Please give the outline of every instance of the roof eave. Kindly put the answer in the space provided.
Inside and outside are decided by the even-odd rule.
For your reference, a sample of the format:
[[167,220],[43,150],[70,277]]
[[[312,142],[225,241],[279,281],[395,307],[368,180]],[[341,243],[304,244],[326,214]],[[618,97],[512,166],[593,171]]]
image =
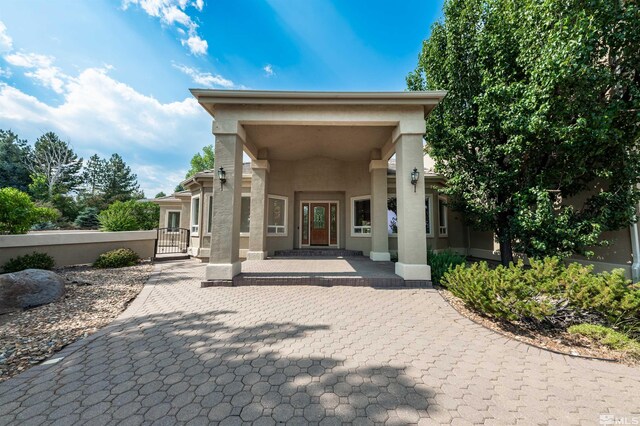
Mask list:
[[395,92],[330,92],[276,91],[238,90],[199,89],[189,89],[192,94],[209,112],[213,112],[213,106],[221,104],[291,105],[419,105],[427,109],[433,109],[446,95],[447,91],[417,91]]

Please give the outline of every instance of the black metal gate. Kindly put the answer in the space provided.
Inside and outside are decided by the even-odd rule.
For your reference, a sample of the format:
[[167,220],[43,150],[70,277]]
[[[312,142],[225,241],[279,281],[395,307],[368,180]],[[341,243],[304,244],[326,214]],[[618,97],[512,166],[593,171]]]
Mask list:
[[189,246],[190,236],[190,230],[181,228],[157,228],[156,252],[156,256],[162,254],[174,254],[179,253],[186,254]]

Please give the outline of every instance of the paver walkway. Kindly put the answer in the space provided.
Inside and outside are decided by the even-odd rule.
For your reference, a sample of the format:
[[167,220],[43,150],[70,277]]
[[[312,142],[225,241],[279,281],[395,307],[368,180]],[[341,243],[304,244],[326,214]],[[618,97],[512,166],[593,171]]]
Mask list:
[[205,268],[189,262],[165,265],[163,273],[147,286],[121,319],[95,335],[62,351],[64,359],[56,364],[36,367],[0,386],[0,424],[25,423],[140,424],[144,423],[235,424],[313,423],[464,424],[472,423],[511,424],[600,424],[603,412],[632,421],[640,409],[640,369],[553,354],[507,339],[460,316],[432,289],[383,290],[347,287],[279,287],[199,288]]

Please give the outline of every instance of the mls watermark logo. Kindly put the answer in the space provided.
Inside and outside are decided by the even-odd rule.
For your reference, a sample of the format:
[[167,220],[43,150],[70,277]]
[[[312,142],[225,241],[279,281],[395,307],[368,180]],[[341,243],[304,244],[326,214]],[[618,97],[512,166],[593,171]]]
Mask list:
[[617,416],[614,414],[600,414],[599,419],[599,425],[640,425],[640,416]]

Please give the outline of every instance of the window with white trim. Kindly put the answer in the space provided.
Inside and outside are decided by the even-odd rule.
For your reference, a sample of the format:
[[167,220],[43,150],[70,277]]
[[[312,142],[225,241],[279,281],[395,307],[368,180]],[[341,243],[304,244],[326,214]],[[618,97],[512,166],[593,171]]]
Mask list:
[[[397,200],[395,196],[389,196],[387,203],[388,210],[387,212],[388,228],[387,228],[389,236],[397,236],[398,229],[397,210]],[[433,219],[433,195],[427,194],[425,197],[425,230],[428,237],[433,237],[433,231],[432,227]]]
[[180,218],[181,212],[179,211],[169,211],[168,210],[167,215],[166,228],[167,226],[169,232],[177,232],[180,227]]
[[352,204],[351,213],[352,221],[351,236],[370,236],[371,232],[371,203],[370,196],[365,196],[363,197],[353,197],[351,200]]
[[191,211],[191,231],[193,235],[198,235],[199,229],[199,224],[200,202],[200,198],[201,197],[197,196],[192,198]]
[[288,202],[287,197],[268,195],[268,214],[267,235],[272,236],[287,236],[287,212]]
[[251,201],[249,195],[245,196],[243,195],[241,198],[241,211],[240,234],[244,233],[248,234],[250,231],[250,207]]
[[438,199],[439,211],[439,235],[443,237],[448,236],[448,223],[447,210],[446,201],[441,198]]
[[433,221],[433,195],[427,194],[425,197],[425,217],[426,233],[428,237],[433,237],[433,225],[432,227]]
[[207,230],[207,234],[210,234],[212,231],[212,224],[213,204],[213,196],[209,194],[208,199],[208,213]]

